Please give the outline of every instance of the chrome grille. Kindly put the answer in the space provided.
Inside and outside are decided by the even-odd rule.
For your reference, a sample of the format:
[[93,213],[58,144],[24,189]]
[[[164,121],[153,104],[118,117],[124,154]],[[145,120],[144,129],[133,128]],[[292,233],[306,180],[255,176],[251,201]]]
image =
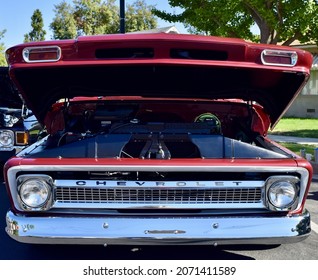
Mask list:
[[90,182],[83,186],[74,186],[74,181],[57,181],[55,187],[54,198],[55,202],[54,207],[57,208],[114,208],[154,208],[197,208],[195,209],[204,208],[265,208],[262,200],[264,181],[243,182],[241,186],[237,186],[233,183],[220,187],[212,186],[213,183],[200,182],[200,187],[194,185],[199,182],[188,182],[186,186],[174,186],[177,184],[169,182],[164,186],[153,186],[152,182],[146,182],[144,186],[139,186],[131,187],[136,182],[129,182],[124,186],[119,186],[115,183],[107,181],[106,186],[97,186]]
[[261,188],[215,189],[164,189],[129,189],[118,188],[114,189],[100,188],[88,188],[66,187],[56,189],[56,200],[60,202],[71,203],[102,203],[106,202],[127,203],[164,203],[179,203],[183,204],[196,203],[258,203],[261,199]]

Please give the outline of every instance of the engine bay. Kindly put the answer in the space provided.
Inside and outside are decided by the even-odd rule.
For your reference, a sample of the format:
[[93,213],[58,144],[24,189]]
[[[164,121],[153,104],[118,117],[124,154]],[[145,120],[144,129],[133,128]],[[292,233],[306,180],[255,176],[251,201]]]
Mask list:
[[265,141],[263,135],[268,128],[269,122],[258,106],[252,103],[228,101],[224,100],[210,101],[195,100],[191,102],[184,100],[142,100],[106,100],[101,97],[99,101],[67,100],[56,104],[47,115],[46,124],[48,135],[43,142],[27,152],[26,157],[36,153],[36,157],[54,157],[73,158],[77,157],[88,158],[131,158],[167,160],[177,158],[278,158],[291,157],[286,152]]

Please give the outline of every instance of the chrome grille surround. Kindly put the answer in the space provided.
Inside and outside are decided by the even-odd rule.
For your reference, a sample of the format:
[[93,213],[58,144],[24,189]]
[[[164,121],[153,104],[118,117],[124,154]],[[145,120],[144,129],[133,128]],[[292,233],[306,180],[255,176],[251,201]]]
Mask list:
[[[106,172],[104,171],[114,172],[140,171],[151,172],[210,172],[208,173],[226,172],[230,173],[235,172],[254,172],[269,173],[273,176],[273,171],[277,174],[299,174],[300,184],[298,204],[296,209],[300,208],[303,199],[306,193],[306,187],[309,180],[309,172],[306,168],[298,166],[288,166],[280,167],[276,165],[244,165],[244,164],[233,166],[216,165],[214,161],[210,166],[208,161],[203,165],[193,165],[189,166],[168,164],[158,165],[151,164],[145,165],[128,164],[122,165],[116,164],[84,165],[70,165],[66,164],[56,165],[50,165],[46,164],[36,165],[32,164],[13,166],[7,170],[7,174],[8,184],[13,202],[16,209],[23,212],[24,210],[19,203],[18,198],[16,178],[20,172],[32,174],[36,169],[39,174],[46,174],[49,172],[81,172],[85,171],[92,172]],[[74,204],[67,204],[59,205],[56,201],[52,210],[56,207],[60,207],[61,211],[70,207],[74,207]],[[233,208],[237,205],[231,204],[224,204],[222,205],[228,209]],[[242,203],[240,209],[246,209],[246,205],[252,208],[252,204],[245,204]],[[88,205],[77,203],[76,206],[80,210],[81,206],[86,207]],[[259,204],[258,207],[254,205],[255,209],[261,207],[264,209],[264,205]],[[216,206],[221,208],[221,204],[215,204]],[[265,201],[265,193],[263,199]],[[97,203],[94,205],[96,209]],[[130,206],[134,207],[137,205],[132,205]]]
[[227,208],[264,208],[263,198],[264,186],[264,181],[205,181],[160,182],[150,181],[145,182],[135,181],[101,181],[87,180],[83,181],[65,180],[56,180],[54,190],[54,208],[114,208],[118,209],[139,208],[167,208],[198,209],[202,208],[206,209]]

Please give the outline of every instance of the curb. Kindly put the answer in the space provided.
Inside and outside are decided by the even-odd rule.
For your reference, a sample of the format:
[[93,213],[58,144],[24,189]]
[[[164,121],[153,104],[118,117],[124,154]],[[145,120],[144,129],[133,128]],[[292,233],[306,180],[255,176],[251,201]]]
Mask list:
[[313,174],[312,181],[313,182],[318,182],[318,175]]
[[318,179],[318,163],[311,161],[310,162],[311,166],[312,164],[313,170],[313,175],[316,175]]

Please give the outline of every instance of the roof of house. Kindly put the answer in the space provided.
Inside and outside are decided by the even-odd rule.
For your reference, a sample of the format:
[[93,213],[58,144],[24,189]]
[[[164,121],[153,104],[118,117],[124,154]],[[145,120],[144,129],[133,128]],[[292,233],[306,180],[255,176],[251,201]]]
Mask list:
[[132,34],[145,33],[173,33],[178,34],[180,33],[176,27],[174,26],[168,26],[170,27],[165,27],[152,29],[139,31],[132,32],[128,32]]

